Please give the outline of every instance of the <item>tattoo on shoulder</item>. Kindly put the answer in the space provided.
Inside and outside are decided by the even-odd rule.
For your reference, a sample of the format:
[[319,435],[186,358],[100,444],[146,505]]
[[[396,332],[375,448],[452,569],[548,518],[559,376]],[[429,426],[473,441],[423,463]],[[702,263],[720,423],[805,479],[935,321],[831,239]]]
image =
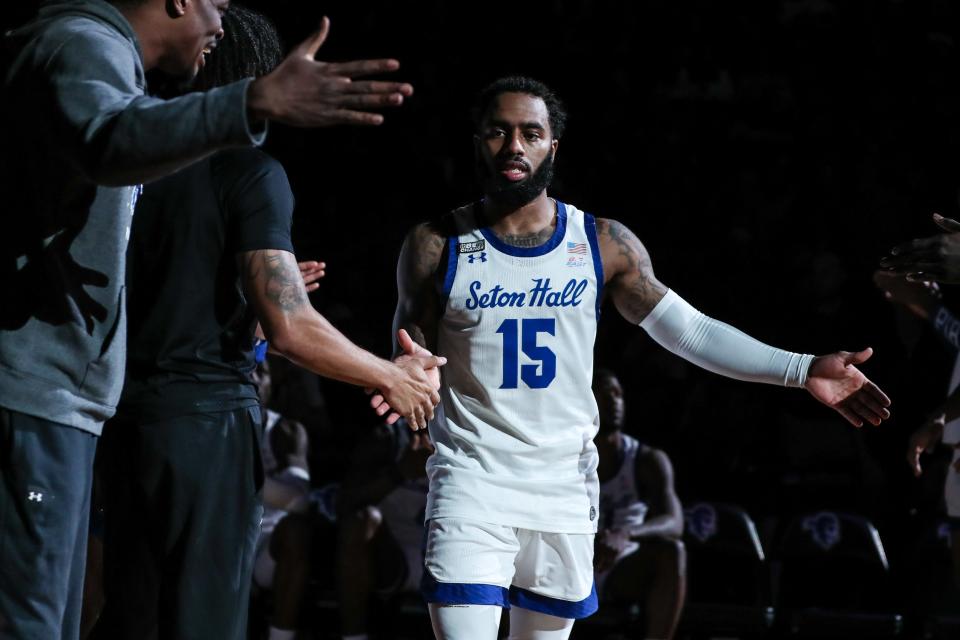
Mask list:
[[605,236],[611,241],[617,252],[617,257],[632,265],[636,265],[640,259],[641,247],[639,241],[633,233],[618,221],[605,219],[597,220],[598,234],[601,238]]
[[632,321],[642,319],[666,292],[667,288],[655,278],[649,254],[634,233],[616,220],[597,220],[598,232],[603,242],[615,252],[611,258],[620,265],[618,282],[624,295],[619,296],[618,305],[627,319]]
[[413,257],[415,261],[415,272],[425,275],[432,273],[438,266],[445,243],[445,238],[440,235],[428,225],[424,224],[416,228],[416,250]]
[[293,311],[309,303],[302,277],[293,257],[285,252],[255,251],[249,253],[245,259],[246,276],[254,283],[262,279],[265,297],[284,311]]

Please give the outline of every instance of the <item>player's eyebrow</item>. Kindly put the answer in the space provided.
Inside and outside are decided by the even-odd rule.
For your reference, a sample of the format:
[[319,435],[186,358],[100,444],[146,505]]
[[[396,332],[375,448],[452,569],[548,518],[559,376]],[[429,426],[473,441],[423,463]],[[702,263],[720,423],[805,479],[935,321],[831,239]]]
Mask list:
[[[545,131],[545,126],[541,123],[537,121],[526,121],[520,123],[519,127],[523,129],[536,129],[541,131]],[[497,119],[492,119],[488,121],[488,126],[498,127],[506,129],[512,128],[515,125],[506,121]]]

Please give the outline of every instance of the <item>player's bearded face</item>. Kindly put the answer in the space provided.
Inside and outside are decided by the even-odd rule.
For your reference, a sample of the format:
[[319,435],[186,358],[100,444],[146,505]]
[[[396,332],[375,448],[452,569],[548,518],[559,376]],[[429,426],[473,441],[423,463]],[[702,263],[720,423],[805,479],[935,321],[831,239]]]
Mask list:
[[529,159],[495,158],[491,160],[481,157],[477,158],[477,168],[478,176],[486,196],[497,203],[508,207],[515,208],[522,206],[532,201],[546,189],[551,184],[553,177],[553,153],[548,153],[537,168],[524,179],[519,181],[512,181],[503,176],[499,170],[499,165],[508,162],[524,162],[529,163]]

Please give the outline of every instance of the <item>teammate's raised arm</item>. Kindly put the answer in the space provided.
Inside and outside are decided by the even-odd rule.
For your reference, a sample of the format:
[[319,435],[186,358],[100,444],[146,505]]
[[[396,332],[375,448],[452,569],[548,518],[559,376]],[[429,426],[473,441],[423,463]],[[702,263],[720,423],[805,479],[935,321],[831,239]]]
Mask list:
[[273,72],[251,83],[247,97],[248,112],[256,119],[277,121],[299,127],[318,127],[340,125],[380,125],[384,117],[368,110],[400,106],[405,98],[413,94],[413,88],[410,84],[398,82],[355,80],[359,77],[395,71],[399,68],[399,62],[392,59],[363,60],[337,63],[329,63],[315,60],[315,56],[327,37],[331,23],[325,16],[318,31],[292,51]]

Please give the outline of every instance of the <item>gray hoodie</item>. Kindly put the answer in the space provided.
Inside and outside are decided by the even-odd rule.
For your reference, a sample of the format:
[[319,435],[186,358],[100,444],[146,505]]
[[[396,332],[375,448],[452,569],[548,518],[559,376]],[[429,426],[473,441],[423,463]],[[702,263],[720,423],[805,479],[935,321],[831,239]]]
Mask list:
[[126,334],[124,303],[125,255],[130,226],[140,184],[170,173],[220,149],[261,143],[248,127],[245,99],[249,80],[168,101],[146,97],[142,54],[131,26],[114,6],[102,0],[60,0],[43,4],[37,19],[6,36],[6,75],[0,100],[3,145],[0,149],[0,399],[0,406],[99,435],[103,422],[113,414],[123,383]]

